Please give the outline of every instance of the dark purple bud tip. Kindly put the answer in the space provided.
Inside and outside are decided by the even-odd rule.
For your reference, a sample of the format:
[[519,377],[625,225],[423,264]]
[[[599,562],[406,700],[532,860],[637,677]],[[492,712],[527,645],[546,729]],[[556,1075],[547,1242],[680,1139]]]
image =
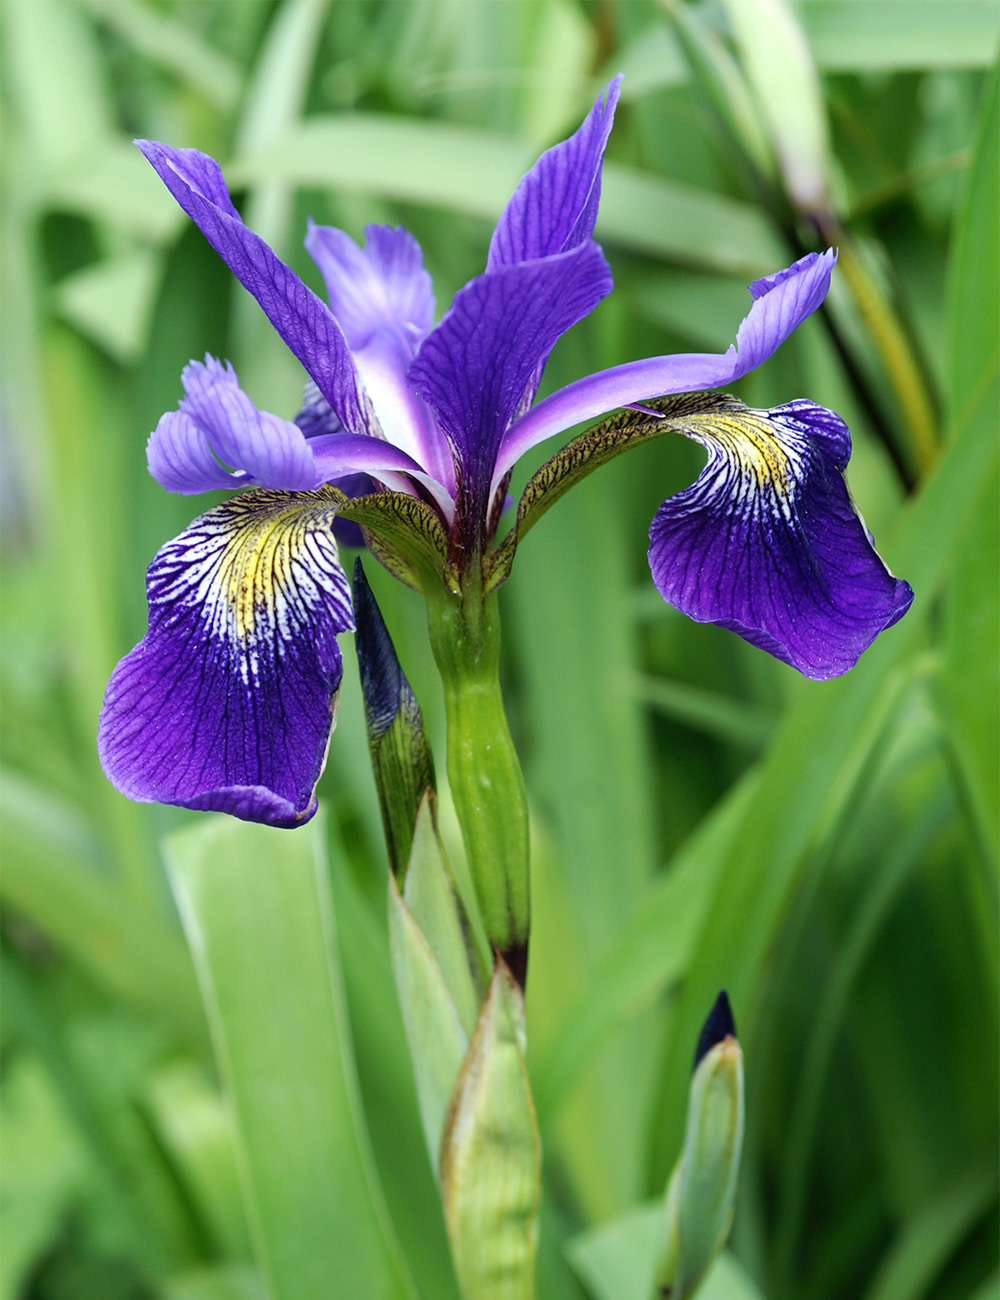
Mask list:
[[705,1022],[699,1037],[694,1060],[693,1069],[697,1068],[704,1056],[715,1046],[728,1037],[737,1037],[735,1024],[726,990],[721,990]]
[[387,730],[399,711],[401,693],[407,688],[397,657],[382,616],[358,558],[355,563],[353,589],[356,630],[355,643],[359,664],[367,722],[371,737],[378,740]]

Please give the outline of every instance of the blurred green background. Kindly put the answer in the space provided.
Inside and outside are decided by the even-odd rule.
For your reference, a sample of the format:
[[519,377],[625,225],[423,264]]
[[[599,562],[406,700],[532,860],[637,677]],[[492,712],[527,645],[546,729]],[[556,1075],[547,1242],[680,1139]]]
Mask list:
[[[729,988],[747,1059],[747,1139],[730,1266],[714,1293],[735,1300],[987,1300],[998,1295],[997,1251],[997,6],[990,0],[742,0],[681,6],[642,0],[5,0],[3,22],[3,1228],[0,1300],[247,1300],[266,1296],[239,1190],[247,1151],[221,1093],[199,992],[157,845],[200,814],[128,804],[103,781],[93,740],[109,670],[145,631],[144,566],[203,504],[164,493],[145,473],[144,441],[161,413],[177,404],[181,366],[207,350],[231,360],[256,403],[291,418],[302,390],[298,366],[129,143],[135,134],[202,148],[222,160],[245,219],[318,288],[301,246],[307,214],[358,235],[371,220],[406,224],[422,242],[440,309],[483,264],[493,219],[536,153],[572,130],[609,74],[628,74],[610,147],[598,233],[615,270],[616,292],[555,349],[546,387],[643,354],[726,348],[749,302],[746,285],[827,238],[844,249],[830,304],[736,391],[759,407],[806,395],[843,413],[855,437],[850,486],[884,556],[918,593],[911,613],[837,683],[811,684],[719,628],[692,625],[658,600],[645,565],[646,529],[658,503],[697,474],[701,452],[667,438],[616,461],[560,503],[524,544],[504,593],[506,690],[534,813],[534,924],[528,1050],[545,1151],[541,1296],[622,1300],[629,1292],[637,1207],[660,1194],[679,1145],[688,1071],[698,1027],[720,986]],[[383,847],[349,637],[340,721],[322,786],[338,941],[332,953],[350,1008],[344,1055],[360,1141],[416,1292],[429,1300],[456,1296],[388,965]],[[366,563],[440,755],[443,710],[419,600]],[[268,864],[246,862],[248,896]]]

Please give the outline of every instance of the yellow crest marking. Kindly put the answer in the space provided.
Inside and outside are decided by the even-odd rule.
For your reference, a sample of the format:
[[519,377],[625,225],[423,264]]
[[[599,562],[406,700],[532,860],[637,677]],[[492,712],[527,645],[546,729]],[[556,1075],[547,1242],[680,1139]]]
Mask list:
[[320,520],[332,522],[335,512],[331,494],[324,491],[292,494],[257,490],[234,498],[219,508],[218,529],[226,535],[224,554],[220,558],[216,576],[217,585],[225,597],[237,637],[245,642],[253,636],[258,616],[266,611],[269,619],[279,619],[284,598],[300,581],[293,567],[308,546],[308,537]]

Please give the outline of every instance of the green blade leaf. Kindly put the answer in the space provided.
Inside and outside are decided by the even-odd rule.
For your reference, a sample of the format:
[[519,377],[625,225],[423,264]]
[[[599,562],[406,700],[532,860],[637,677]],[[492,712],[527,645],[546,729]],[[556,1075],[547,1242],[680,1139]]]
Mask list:
[[990,1159],[970,1169],[964,1170],[946,1186],[907,1224],[886,1256],[867,1295],[867,1300],[917,1300],[930,1294],[930,1288],[951,1256],[990,1207],[997,1190],[997,1172],[994,1160]]
[[863,71],[971,67],[988,67],[993,60],[1000,31],[1000,13],[990,0],[906,0],[905,7],[897,0],[811,0],[801,8],[810,44],[821,67],[834,71]]
[[218,816],[171,837],[164,843],[170,878],[196,962],[219,1063],[234,1108],[245,1200],[260,1265],[276,1300],[299,1300],[332,1292],[399,1299],[414,1295],[382,1198],[362,1120],[323,854],[321,822],[296,836]]
[[523,1053],[523,999],[504,963],[499,960],[451,1102],[442,1147],[442,1194],[453,1257],[464,1300],[533,1300],[540,1186],[540,1145]]
[[192,967],[178,933],[133,903],[104,869],[98,840],[67,804],[11,771],[4,771],[0,783],[0,818],[3,867],[0,895],[5,906],[37,928],[98,986],[175,1026],[189,1042],[200,1044],[207,1038]]
[[242,89],[242,75],[238,64],[217,49],[201,40],[191,27],[135,0],[76,0],[91,14],[105,23],[137,52],[187,81],[222,111],[235,105]]
[[786,0],[723,0],[749,82],[762,109],[790,198],[802,212],[824,211],[828,200],[829,174],[827,122],[823,94],[815,64],[794,7]]

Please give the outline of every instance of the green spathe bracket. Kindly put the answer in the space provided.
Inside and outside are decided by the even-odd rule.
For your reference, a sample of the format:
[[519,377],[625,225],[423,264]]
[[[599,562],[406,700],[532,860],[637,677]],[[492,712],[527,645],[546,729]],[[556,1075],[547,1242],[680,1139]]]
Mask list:
[[390,873],[388,884],[389,933],[394,976],[412,1061],[423,1128],[435,1174],[439,1171],[442,1135],[448,1107],[476,1024],[485,987],[485,977],[466,916],[456,892],[434,819],[432,797],[429,791],[419,810],[402,896],[395,877]]
[[329,1295],[363,1295],[374,1300],[413,1300],[416,1294],[385,1207],[363,1123],[328,884],[322,818],[295,834],[218,816],[169,837],[164,846],[165,859],[199,977],[221,1075],[232,1103],[243,1193],[258,1260],[274,1300],[298,1300]]
[[540,1198],[540,1143],[524,1058],[524,1012],[522,995],[506,966],[499,958],[449,1109],[442,1146],[441,1183],[446,1220],[456,1272],[464,1300],[534,1300],[538,1210]]
[[435,1174],[439,1172],[441,1141],[448,1105],[468,1047],[468,1036],[435,955],[401,896],[394,876],[390,873],[388,879],[389,932],[394,976],[413,1067],[422,1126]]
[[471,925],[457,891],[442,841],[435,822],[433,799],[428,793],[420,807],[413,836],[413,844],[403,892],[406,905],[426,939],[438,964],[467,1036],[473,1033],[487,985],[487,974],[472,932]]

